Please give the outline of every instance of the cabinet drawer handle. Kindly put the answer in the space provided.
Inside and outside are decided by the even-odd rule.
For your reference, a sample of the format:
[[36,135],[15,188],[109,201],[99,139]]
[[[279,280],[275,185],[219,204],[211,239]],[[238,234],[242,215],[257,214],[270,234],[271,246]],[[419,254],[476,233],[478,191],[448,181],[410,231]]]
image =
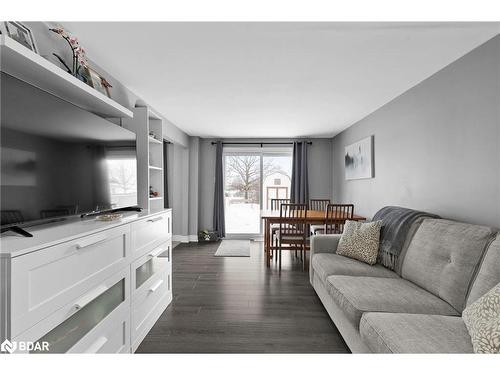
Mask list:
[[149,291],[151,292],[155,292],[163,283],[164,282],[161,278],[161,280],[158,280],[154,285],[150,287]]
[[168,249],[165,249],[161,248],[154,252],[151,252],[149,255],[148,253],[149,257],[154,257],[152,258],[156,257],[167,250]]
[[88,304],[108,289],[105,285],[101,285],[78,300],[75,304],[76,309],[79,310],[86,306]]
[[109,340],[105,337],[103,336],[99,338],[85,351],[85,353],[90,354],[94,354],[98,352],[106,343]]
[[84,240],[76,244],[76,248],[79,249],[85,248],[99,243],[105,241],[107,238],[107,236],[103,235],[101,236],[95,237],[90,239]]
[[148,219],[147,222],[152,222],[150,223],[162,220],[164,218],[161,216],[157,217],[151,219]]

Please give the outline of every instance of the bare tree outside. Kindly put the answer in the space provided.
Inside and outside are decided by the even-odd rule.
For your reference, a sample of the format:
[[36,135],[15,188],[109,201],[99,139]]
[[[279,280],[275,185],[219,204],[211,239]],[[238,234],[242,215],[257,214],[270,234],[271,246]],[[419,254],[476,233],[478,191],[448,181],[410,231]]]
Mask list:
[[291,168],[291,154],[246,154],[242,153],[228,154],[224,155],[225,199],[225,209],[226,233],[239,234],[251,234],[260,233],[260,209],[268,206],[268,200],[273,197],[289,196],[285,192],[289,191]]
[[121,159],[114,160],[108,160],[108,168],[110,168],[110,184],[113,190],[113,194],[125,194],[136,191],[136,175],[134,170],[134,166],[135,160]]
[[[228,190],[237,190],[240,195],[248,202],[258,202],[260,171],[260,156],[256,155],[232,155],[226,157],[226,186]],[[287,176],[289,175],[282,168],[271,161],[265,161],[263,165],[263,179],[274,173],[279,172]]]

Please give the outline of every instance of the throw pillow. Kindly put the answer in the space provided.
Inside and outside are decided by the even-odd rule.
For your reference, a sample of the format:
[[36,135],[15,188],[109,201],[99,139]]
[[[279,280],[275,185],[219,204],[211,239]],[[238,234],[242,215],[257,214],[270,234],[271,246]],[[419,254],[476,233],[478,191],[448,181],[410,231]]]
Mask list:
[[462,317],[464,321],[471,338],[473,349],[475,353],[500,353],[500,282],[488,292],[466,308],[462,313]]
[[344,226],[344,230],[338,245],[336,253],[348,257],[367,263],[372,265],[376,263],[379,247],[380,232],[383,221],[377,221],[365,223],[347,220]]

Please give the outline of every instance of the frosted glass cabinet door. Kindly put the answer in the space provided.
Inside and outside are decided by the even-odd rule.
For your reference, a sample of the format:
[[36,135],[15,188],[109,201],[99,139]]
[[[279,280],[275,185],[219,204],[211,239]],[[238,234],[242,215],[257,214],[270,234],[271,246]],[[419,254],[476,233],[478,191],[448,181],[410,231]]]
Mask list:
[[125,292],[125,279],[122,279],[98,296],[70,317],[38,340],[41,342],[45,341],[49,343],[50,353],[65,353],[125,300],[126,296]]
[[160,271],[165,269],[166,264],[170,261],[170,242],[161,245],[150,253],[144,257],[140,258],[137,262],[134,263],[135,269],[135,284],[134,286],[136,290],[138,289],[148,280],[155,274]]

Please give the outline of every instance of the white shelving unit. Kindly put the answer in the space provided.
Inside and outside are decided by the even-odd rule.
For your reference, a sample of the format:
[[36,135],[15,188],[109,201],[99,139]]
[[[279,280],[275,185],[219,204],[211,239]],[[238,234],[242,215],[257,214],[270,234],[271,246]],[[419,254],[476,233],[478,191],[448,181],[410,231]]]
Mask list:
[[162,144],[162,141],[160,141],[150,136],[149,137],[149,142],[151,143]]
[[163,197],[150,197],[150,199],[149,197],[150,201],[163,200]]
[[[149,210],[139,213],[126,212],[120,220],[105,222],[94,220],[71,220],[63,225],[47,225],[29,228],[34,237],[6,236],[0,239],[0,342],[6,340],[30,342],[49,341],[51,352],[84,353],[133,353],[172,300],[171,257],[172,218],[170,210],[163,210],[163,142],[149,136],[149,130],[162,137],[162,119],[147,108],[136,108],[131,111],[90,87],[30,50],[4,35],[0,35],[0,67],[1,71],[90,112],[106,118],[121,118],[125,126],[137,134],[138,174],[138,204]],[[149,197],[149,185],[161,194],[157,197]],[[30,296],[40,296],[40,290],[45,299],[33,300]],[[30,277],[36,270],[38,278]],[[86,247],[84,252],[74,250]],[[18,347],[20,353],[28,351]]]
[[[154,211],[163,209],[164,205],[163,201],[164,189],[163,142],[149,135],[150,131],[161,138],[163,129],[162,119],[148,107],[136,107],[133,111],[133,119],[125,119],[121,122],[124,127],[135,132],[137,137],[138,175],[138,203],[140,207]],[[151,186],[154,191],[159,192],[159,196],[151,197],[149,191]]]
[[0,70],[4,72],[88,111],[107,118],[129,118],[133,115],[132,111],[119,104],[73,76],[29,49],[5,35],[0,35]]

